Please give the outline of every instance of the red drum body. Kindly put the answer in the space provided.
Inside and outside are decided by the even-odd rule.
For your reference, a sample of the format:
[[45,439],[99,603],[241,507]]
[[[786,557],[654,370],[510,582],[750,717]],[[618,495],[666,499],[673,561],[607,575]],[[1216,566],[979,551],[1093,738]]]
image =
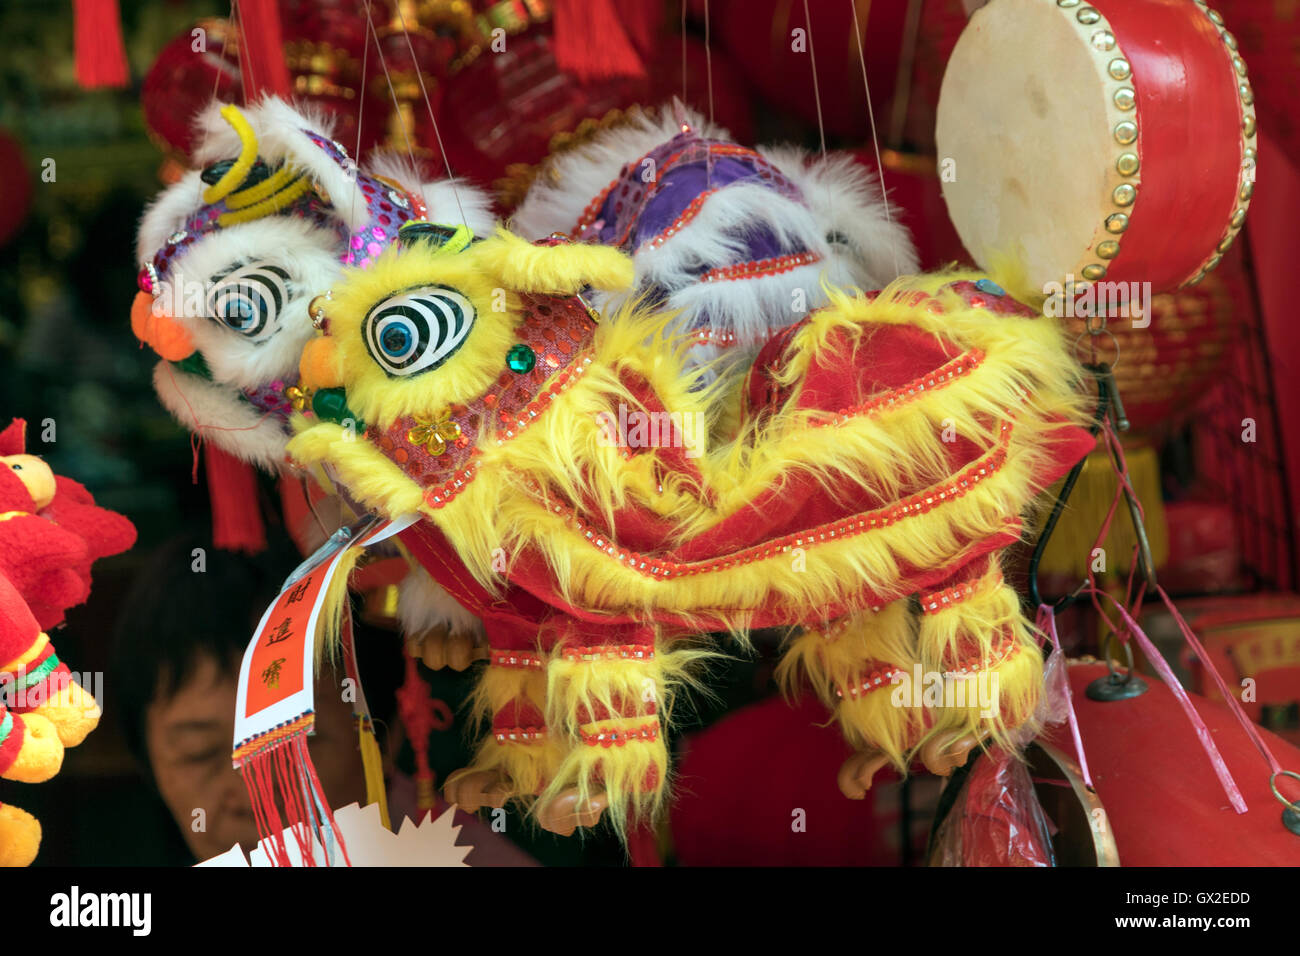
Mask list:
[[[1189,693],[1242,794],[1249,812],[1238,815],[1231,806],[1191,725],[1168,687],[1156,677],[1145,677],[1150,689],[1141,696],[1123,701],[1100,702],[1089,699],[1084,692],[1090,682],[1108,673],[1104,664],[1071,663],[1068,674],[1088,765],[1123,866],[1300,866],[1300,836],[1289,831],[1281,821],[1284,808],[1270,790],[1270,768],[1226,705]],[[1259,731],[1285,770],[1300,771],[1300,749],[1266,730]],[[1076,755],[1068,727],[1056,726],[1046,740],[1072,759]],[[1280,775],[1276,783],[1283,796],[1300,802],[1300,782]]]
[[1241,228],[1254,187],[1256,150],[1254,97],[1234,38],[1205,3],[1166,0],[994,0],[975,12],[953,51],[941,89],[936,134],[939,162],[952,161],[943,185],[950,216],[973,259],[986,269],[1017,267],[1027,287],[1047,293],[1099,281],[1149,283],[1153,294],[1196,283],[1217,265]]

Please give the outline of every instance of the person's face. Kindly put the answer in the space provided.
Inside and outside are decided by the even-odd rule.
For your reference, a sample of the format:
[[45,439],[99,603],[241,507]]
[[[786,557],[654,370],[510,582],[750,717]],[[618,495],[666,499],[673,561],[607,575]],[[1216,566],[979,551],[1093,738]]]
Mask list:
[[[206,656],[198,662],[189,680],[167,699],[154,699],[146,715],[146,743],[149,760],[161,795],[195,857],[201,861],[229,850],[237,842],[248,852],[257,846],[258,837],[249,798],[240,774],[231,765],[237,678],[222,674],[216,660]],[[328,670],[316,681],[316,734],[309,739],[309,750],[330,806],[335,809],[353,802],[365,803],[365,788],[351,704],[345,703]]]

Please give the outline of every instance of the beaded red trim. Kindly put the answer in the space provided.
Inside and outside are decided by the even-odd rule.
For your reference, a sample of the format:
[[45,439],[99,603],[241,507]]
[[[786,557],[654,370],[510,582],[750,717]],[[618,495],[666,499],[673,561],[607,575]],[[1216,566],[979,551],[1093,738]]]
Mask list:
[[887,527],[907,518],[926,513],[945,502],[964,496],[973,486],[997,473],[1006,460],[1011,424],[1004,421],[999,445],[981,459],[976,460],[946,485],[921,491],[892,506],[856,515],[846,519],[748,548],[726,557],[687,564],[620,548],[606,537],[606,533],[588,528],[572,509],[558,503],[552,505],[552,512],[562,517],[595,547],[621,563],[650,577],[658,578],[709,573],[772,557],[795,547],[807,547],[831,539],[849,537],[879,528]]
[[[719,347],[729,347],[734,345],[740,340],[734,332],[719,330],[706,327],[702,327],[691,334],[691,344],[695,346],[704,345],[711,345]],[[763,343],[782,330],[765,329],[746,339],[746,343],[755,344]]]
[[1002,665],[1021,649],[1021,644],[1013,635],[1007,634],[995,648],[991,657],[979,655],[960,660],[957,667],[944,671],[945,678],[970,678],[983,671],[989,670]]
[[499,414],[499,419],[506,430],[496,436],[496,444],[500,446],[523,431],[559,396],[560,392],[566,391],[590,366],[593,360],[592,354],[588,353],[578,357],[574,364],[561,370],[537,396],[533,401],[528,403],[520,413],[509,413],[503,410]]
[[[846,615],[832,621],[828,621],[815,628],[816,633],[829,643],[838,640],[855,620],[854,615]],[[873,612],[879,612],[883,609],[883,605],[872,605],[869,609]]]
[[695,198],[688,205],[670,225],[651,239],[649,243],[652,247],[659,247],[687,225],[698,215],[703,205],[717,190],[708,190],[701,193]]
[[653,660],[655,656],[653,645],[615,645],[613,646],[595,646],[566,648],[563,655],[566,660],[572,662],[593,662],[599,660],[623,659],[628,660]]
[[495,732],[495,737],[498,744],[513,743],[521,743],[530,744],[539,742],[545,739],[547,732],[545,728],[536,727],[521,728],[518,727]]
[[494,653],[490,665],[503,667],[524,669],[533,668],[539,669],[545,666],[545,660],[540,656],[523,652],[508,651]]
[[614,746],[624,747],[629,740],[653,741],[657,740],[659,735],[659,725],[657,721],[631,730],[607,730],[593,733],[579,729],[579,733],[584,743],[589,746],[601,746],[607,748]]
[[921,612],[928,614],[936,613],[963,602],[979,592],[1002,583],[1003,579],[1000,570],[993,574],[959,585],[926,593],[920,596]]
[[842,410],[837,417],[813,422],[814,426],[845,425],[850,419],[867,415],[879,410],[905,401],[909,401],[928,389],[933,390],[950,383],[956,378],[973,372],[984,361],[985,355],[980,349],[972,349],[963,353],[937,369],[904,385],[873,397],[863,404]]
[[784,273],[803,266],[820,262],[822,257],[815,252],[805,252],[745,262],[709,270],[701,276],[701,281],[708,282],[737,280]]
[[882,687],[891,686],[895,678],[899,676],[905,676],[907,672],[903,669],[886,665],[859,675],[860,682],[846,688],[836,687],[836,694],[841,699],[847,696],[856,699]]
[[[593,355],[589,352],[578,357],[573,364],[562,369],[551,379],[541,392],[518,413],[509,413],[503,410],[497,414],[505,430],[497,432],[495,440],[498,447],[518,436],[589,368],[593,360]],[[437,509],[443,507],[459,494],[474,477],[477,470],[477,463],[471,459],[466,468],[441,485],[428,488],[424,491],[424,501],[430,508]]]

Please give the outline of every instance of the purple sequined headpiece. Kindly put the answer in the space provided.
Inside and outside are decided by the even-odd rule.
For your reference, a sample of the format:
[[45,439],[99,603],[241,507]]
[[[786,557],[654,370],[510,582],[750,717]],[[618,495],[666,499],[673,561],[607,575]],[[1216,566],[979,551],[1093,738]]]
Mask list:
[[[396,237],[398,228],[407,221],[424,218],[426,211],[419,197],[410,194],[397,185],[364,172],[355,165],[342,145],[309,130],[301,131],[331,160],[355,180],[358,200],[364,201],[365,221],[354,231],[350,231],[340,216],[338,209],[314,190],[308,189],[299,198],[275,211],[275,215],[299,217],[336,231],[342,251],[338,257],[343,264],[366,266]],[[240,193],[236,192],[214,203],[202,205],[188,216],[183,224],[139,271],[138,284],[142,291],[158,295],[161,291],[161,280],[169,274],[174,262],[196,241],[221,229],[223,214],[238,212],[228,204]]]

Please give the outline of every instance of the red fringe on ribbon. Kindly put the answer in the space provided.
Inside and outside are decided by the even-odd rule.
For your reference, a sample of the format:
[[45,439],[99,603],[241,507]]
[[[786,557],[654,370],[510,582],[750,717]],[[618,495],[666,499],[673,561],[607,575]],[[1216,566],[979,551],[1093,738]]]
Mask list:
[[[344,839],[336,824],[308,751],[305,734],[296,734],[244,760],[239,769],[249,794],[260,839],[274,866],[292,866],[284,833],[287,828],[297,846],[304,866],[316,866],[315,846],[328,847],[325,831],[327,827],[342,854],[345,865],[351,865]],[[279,811],[283,807],[287,824]]]

